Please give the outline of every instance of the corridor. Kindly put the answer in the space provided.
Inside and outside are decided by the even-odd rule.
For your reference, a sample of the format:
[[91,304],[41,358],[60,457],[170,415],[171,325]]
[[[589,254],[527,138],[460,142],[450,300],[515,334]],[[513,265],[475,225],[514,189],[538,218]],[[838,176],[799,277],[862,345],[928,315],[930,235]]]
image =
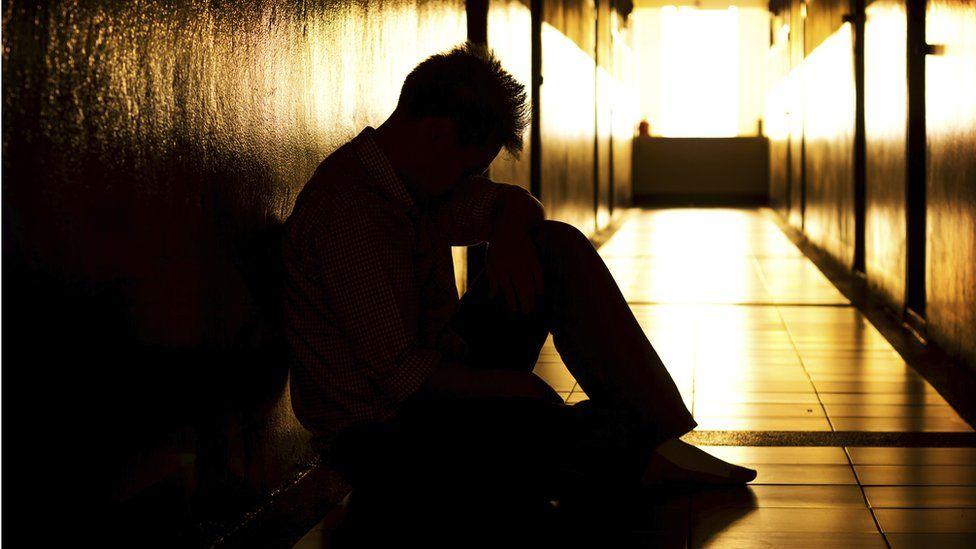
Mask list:
[[[680,209],[634,210],[599,249],[640,321],[674,378],[700,426],[685,438],[719,457],[758,469],[758,477],[747,489],[665,493],[636,512],[617,510],[592,520],[606,547],[790,547],[795,549],[830,547],[972,547],[976,540],[976,438],[966,438],[968,447],[875,447],[858,445],[866,433],[926,432],[932,444],[941,444],[943,433],[973,433],[970,427],[777,227],[769,211],[749,209]],[[549,340],[535,371],[571,403],[585,398]],[[321,547],[324,534],[321,523],[294,547],[298,549]]]
[[[625,341],[600,348],[600,360],[648,350],[626,312],[630,306],[697,420],[697,429],[656,452],[682,472],[710,475],[708,461],[687,443],[759,471],[754,483],[736,490],[663,490],[644,501],[591,497],[588,511],[536,497],[548,536],[550,512],[571,540],[592,547],[976,547],[976,54],[976,2],[969,0],[415,0],[82,2],[3,0],[2,246],[6,491],[8,535],[44,533],[45,543],[236,549],[325,547],[349,504],[353,483],[391,486],[387,478],[350,472],[370,459],[335,463],[338,436],[404,414],[404,403],[432,392],[467,399],[527,396],[548,398],[555,415],[576,415],[529,372],[534,354],[514,374],[451,370],[451,365],[506,362],[466,348],[497,325],[515,331],[496,339],[521,346],[521,322],[486,322],[465,340],[450,335],[457,302],[494,256],[492,282],[527,302],[536,290],[532,240],[542,218],[573,226],[577,245],[594,242],[625,296],[598,325]],[[519,489],[558,470],[551,456],[578,458],[582,429],[533,428],[526,438],[547,452]],[[588,399],[549,340],[534,369],[567,403]],[[588,321],[606,311],[607,276],[592,283],[585,268],[563,277]],[[468,422],[450,436],[406,438],[408,449],[431,450],[417,441],[488,440]],[[466,456],[426,475],[376,468],[417,483],[439,478]],[[505,455],[515,437],[504,428],[488,447]],[[598,435],[627,435],[626,421],[614,422]],[[547,269],[565,274],[583,262],[562,262]],[[395,461],[410,452],[366,453]],[[50,509],[66,510],[51,529]],[[648,466],[645,480],[668,477]],[[490,521],[491,509],[466,516]],[[662,404],[655,392],[639,404]],[[665,457],[674,446],[690,455]]]

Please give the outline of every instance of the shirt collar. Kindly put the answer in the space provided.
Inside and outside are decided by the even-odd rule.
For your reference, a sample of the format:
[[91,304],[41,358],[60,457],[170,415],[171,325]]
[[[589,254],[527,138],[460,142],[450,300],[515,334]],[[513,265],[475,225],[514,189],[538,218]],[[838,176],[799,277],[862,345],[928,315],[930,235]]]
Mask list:
[[356,150],[359,158],[369,175],[379,187],[384,194],[409,210],[416,210],[416,204],[400,177],[396,174],[388,158],[376,142],[374,128],[367,126],[355,139]]

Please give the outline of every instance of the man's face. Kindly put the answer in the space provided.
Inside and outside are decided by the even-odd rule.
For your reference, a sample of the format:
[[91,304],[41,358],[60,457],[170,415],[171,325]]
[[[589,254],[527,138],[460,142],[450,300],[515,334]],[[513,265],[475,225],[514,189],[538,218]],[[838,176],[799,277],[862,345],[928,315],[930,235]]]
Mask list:
[[458,184],[469,177],[486,174],[489,166],[501,150],[501,145],[476,146],[459,144],[452,126],[450,130],[421,136],[424,145],[417,148],[422,151],[423,159],[419,159],[420,168],[408,175],[413,181],[413,186],[422,198],[433,198],[447,193]]

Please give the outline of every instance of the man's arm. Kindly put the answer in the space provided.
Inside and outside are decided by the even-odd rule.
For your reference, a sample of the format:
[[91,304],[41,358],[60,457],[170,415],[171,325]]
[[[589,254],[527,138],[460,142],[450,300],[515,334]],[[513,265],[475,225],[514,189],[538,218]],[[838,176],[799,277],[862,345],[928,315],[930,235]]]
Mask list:
[[466,246],[488,241],[487,273],[492,295],[501,292],[509,309],[528,312],[534,309],[536,300],[543,292],[542,271],[532,239],[532,232],[545,218],[544,206],[524,189],[518,186],[494,182],[481,176],[470,178],[462,183],[436,208],[433,216],[438,234],[452,245]]
[[434,210],[433,217],[438,234],[454,246],[468,246],[491,240],[499,226],[528,227],[538,224],[544,217],[543,207],[529,192],[518,186],[496,182],[484,177],[477,176],[469,178],[458,185]]
[[526,313],[533,311],[544,290],[543,272],[533,238],[534,231],[544,221],[545,215],[543,205],[529,193],[515,186],[511,191],[504,192],[498,202],[497,211],[493,220],[486,262],[486,269],[492,296],[501,293],[509,310],[519,310]]
[[312,268],[324,291],[327,303],[359,363],[365,366],[368,378],[396,405],[417,390],[441,361],[441,354],[434,350],[417,346],[417,318],[406,318],[397,301],[394,289],[402,277],[409,276],[410,263],[409,250],[397,247],[390,235],[384,234],[383,225],[360,208],[342,208],[337,205],[331,209],[330,218],[323,222],[314,235],[311,250]]

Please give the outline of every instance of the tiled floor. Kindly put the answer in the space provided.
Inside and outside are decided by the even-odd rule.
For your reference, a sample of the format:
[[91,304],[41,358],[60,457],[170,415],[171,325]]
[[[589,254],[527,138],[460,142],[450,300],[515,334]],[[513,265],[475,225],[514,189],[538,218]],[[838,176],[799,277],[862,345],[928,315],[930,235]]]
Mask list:
[[[666,209],[641,211],[631,216],[600,250],[644,329],[667,365],[698,422],[698,430],[729,434],[742,431],[853,432],[871,431],[956,433],[973,431],[923,378],[908,366],[886,340],[799,251],[763,211],[731,209]],[[637,520],[614,529],[627,546],[706,547],[976,547],[976,448],[877,448],[850,446],[709,446],[709,453],[756,468],[760,475],[748,488],[679,494],[652,503]],[[571,403],[586,398],[562,363],[550,339],[535,370]],[[314,546],[318,535],[313,531],[296,548]]]

